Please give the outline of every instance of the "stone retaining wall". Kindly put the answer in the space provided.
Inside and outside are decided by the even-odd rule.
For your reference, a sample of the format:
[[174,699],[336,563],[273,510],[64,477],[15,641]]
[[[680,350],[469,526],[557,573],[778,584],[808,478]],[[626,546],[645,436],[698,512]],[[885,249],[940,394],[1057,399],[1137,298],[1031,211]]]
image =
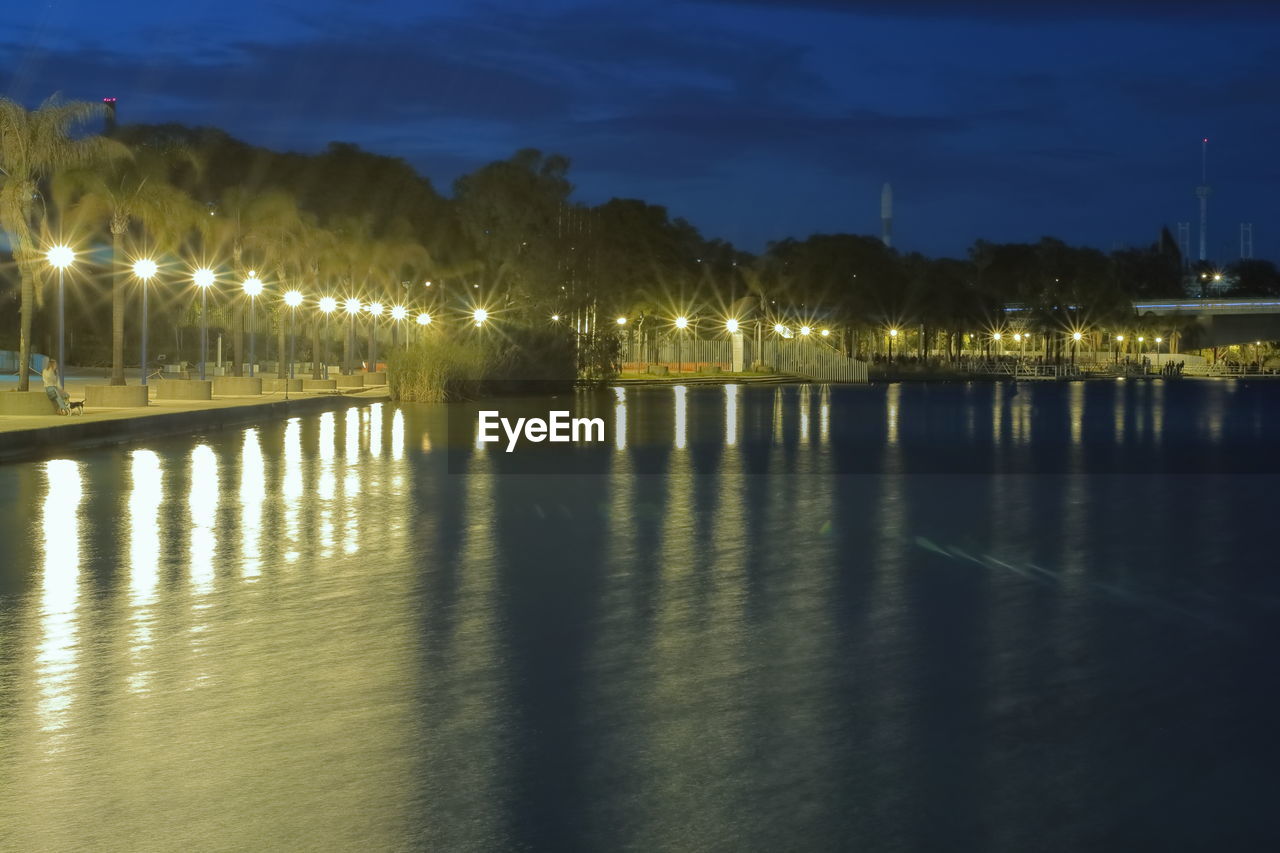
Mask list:
[[144,407],[148,405],[149,390],[147,386],[137,385],[86,385],[84,403],[87,408],[121,408]]
[[154,381],[153,386],[156,390],[156,398],[164,400],[211,400],[212,380],[186,379],[166,379]]
[[263,380],[259,377],[227,377],[215,377],[212,381],[212,394],[227,396],[253,396],[262,394]]

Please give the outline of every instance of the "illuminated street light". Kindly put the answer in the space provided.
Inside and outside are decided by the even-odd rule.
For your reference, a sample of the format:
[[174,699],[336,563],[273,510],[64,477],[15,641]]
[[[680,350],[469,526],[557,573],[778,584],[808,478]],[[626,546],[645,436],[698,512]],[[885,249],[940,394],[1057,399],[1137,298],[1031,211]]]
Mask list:
[[785,334],[787,328],[782,324],[778,323],[773,326],[774,332],[778,334]]
[[248,369],[250,377],[254,376],[256,365],[256,297],[263,291],[263,284],[257,277],[255,271],[250,270],[248,276],[242,285],[243,291],[250,297],[251,303],[249,319],[250,323],[249,333],[250,335]]
[[398,341],[398,335],[400,323],[408,316],[408,309],[400,305],[391,307],[389,314],[393,322],[392,327],[392,339],[391,343],[393,348],[397,347]]
[[551,320],[554,322],[559,322],[561,318],[559,314],[555,314],[551,316]]
[[327,350],[329,341],[331,316],[338,306],[338,301],[333,297],[327,296],[321,298],[318,302],[319,309],[325,316],[325,325],[324,342],[319,354],[321,363],[318,371],[313,363],[313,378],[328,379],[328,363]]
[[366,373],[377,373],[377,342],[376,338],[377,330],[377,320],[383,314],[384,306],[379,302],[368,303],[366,310],[370,316],[367,343],[367,356]]
[[489,315],[486,309],[480,308],[475,308],[472,314],[474,325],[478,327],[482,326],[487,320]]
[[193,274],[193,282],[201,291],[201,334],[199,372],[199,378],[204,381],[206,377],[206,365],[208,337],[207,321],[208,317],[207,306],[207,293],[215,282],[215,274],[209,268],[198,268]]
[[347,335],[344,347],[344,356],[342,368],[343,375],[351,375],[353,371],[353,363],[355,344],[355,318],[362,310],[363,306],[359,298],[349,297],[343,302],[343,308],[349,317]]
[[416,321],[418,325],[423,326],[429,325],[432,321],[430,314],[426,312],[423,312],[417,315]]
[[891,365],[893,361],[893,345],[894,341],[898,335],[898,328],[890,328],[888,331],[889,338],[888,345],[888,361]]
[[75,258],[75,252],[66,245],[58,245],[49,249],[46,254],[47,261],[58,270],[58,376],[59,388],[65,390],[65,292],[64,275],[65,269],[73,263]]
[[727,331],[731,334],[736,334],[739,330],[739,322],[736,318],[731,318],[726,321],[725,326]]
[[[284,293],[283,300],[290,310],[289,366],[287,379],[293,379],[295,374],[296,328],[296,310],[303,300],[303,294],[299,291],[294,289]],[[285,389],[286,398],[288,393],[288,385],[286,382]]]
[[807,325],[802,325],[799,330],[800,334],[803,336],[808,336],[812,333],[812,328]]
[[157,265],[153,260],[144,258],[136,260],[132,267],[134,275],[142,282],[141,315],[140,371],[141,385],[146,386],[148,377],[147,351],[148,347],[148,301],[149,281],[157,273]]
[[829,337],[831,333],[829,329],[822,329],[820,333],[822,337]]
[[679,329],[683,329],[687,328],[689,322],[687,317],[683,316],[678,316],[674,322],[675,326]]

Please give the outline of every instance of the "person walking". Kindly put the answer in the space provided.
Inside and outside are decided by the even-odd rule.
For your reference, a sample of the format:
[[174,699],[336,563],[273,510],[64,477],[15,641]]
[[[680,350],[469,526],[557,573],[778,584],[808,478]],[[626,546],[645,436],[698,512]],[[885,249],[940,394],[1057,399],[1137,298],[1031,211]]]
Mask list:
[[59,386],[59,375],[58,364],[55,359],[49,358],[41,374],[42,381],[44,385],[46,394],[56,407],[59,415],[68,415],[70,410],[68,403],[69,397]]

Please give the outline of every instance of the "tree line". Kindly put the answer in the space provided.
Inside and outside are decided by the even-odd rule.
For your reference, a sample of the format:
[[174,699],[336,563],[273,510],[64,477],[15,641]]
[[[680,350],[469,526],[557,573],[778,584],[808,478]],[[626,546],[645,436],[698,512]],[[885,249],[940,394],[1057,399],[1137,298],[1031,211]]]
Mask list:
[[[445,317],[482,305],[496,322],[535,324],[559,316],[584,335],[612,329],[612,318],[627,316],[632,334],[664,335],[677,314],[720,319],[752,311],[768,324],[820,323],[833,328],[835,345],[865,355],[886,327],[917,326],[928,349],[954,354],[961,334],[1000,328],[1007,303],[1020,303],[1023,322],[1047,335],[1072,328],[1119,328],[1134,322],[1132,299],[1182,295],[1189,280],[1244,295],[1280,294],[1280,275],[1269,261],[1245,261],[1224,270],[1186,266],[1167,230],[1153,245],[1107,253],[1046,237],[1033,244],[977,241],[963,258],[934,258],[891,250],[874,237],[839,233],[780,239],[756,255],[701,234],[693,225],[644,200],[616,198],[595,206],[573,201],[568,158],[527,148],[461,176],[446,197],[405,161],[335,142],[316,155],[273,151],[236,140],[221,130],[168,124],[122,126],[107,136],[83,132],[104,114],[102,105],[54,98],[34,109],[0,98],[0,223],[12,251],[0,298],[6,335],[16,335],[21,362],[26,365],[36,325],[48,329],[47,290],[53,275],[43,256],[46,247],[65,241],[87,256],[71,329],[92,338],[108,317],[86,291],[109,292],[111,382],[124,383],[126,328],[134,323],[137,286],[129,265],[144,255],[160,262],[154,322],[173,329],[175,347],[185,348],[181,333],[199,320],[189,270],[205,264],[220,274],[207,320],[231,338],[232,370],[243,371],[246,300],[238,285],[253,269],[269,288],[262,300],[284,349],[284,289],[296,286],[312,303],[322,295],[406,305]],[[322,331],[318,316],[309,311],[313,352]]]

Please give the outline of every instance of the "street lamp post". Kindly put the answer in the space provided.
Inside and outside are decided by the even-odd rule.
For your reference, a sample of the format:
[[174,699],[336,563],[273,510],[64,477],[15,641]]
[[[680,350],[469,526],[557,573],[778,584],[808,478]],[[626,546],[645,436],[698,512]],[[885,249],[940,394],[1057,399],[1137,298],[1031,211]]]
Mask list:
[[[323,313],[325,318],[324,339],[318,355],[321,361],[321,370],[317,377],[313,364],[313,376],[323,379],[328,379],[328,364],[327,351],[330,333],[330,321],[332,313],[337,307],[336,299],[326,296],[319,299],[319,310]],[[314,359],[318,354],[313,354]]]
[[[296,310],[303,300],[302,294],[296,290],[289,290],[284,296],[284,301],[290,309],[290,330],[288,379],[294,379],[294,373],[296,336]],[[288,387],[286,382],[286,392]]]
[[215,276],[209,268],[199,268],[193,275],[193,280],[196,286],[200,288],[201,294],[201,330],[199,368],[199,378],[204,381],[206,377],[206,364],[208,337],[208,329],[207,294],[210,287],[214,284]]
[[377,372],[376,349],[376,322],[383,312],[383,305],[378,302],[373,302],[368,305],[367,310],[370,315],[370,322],[368,336],[368,345],[367,350],[368,364],[366,372],[371,373]]
[[65,270],[74,260],[75,252],[63,244],[49,249],[46,255],[48,262],[58,270],[58,380],[60,389],[65,390],[65,373],[66,369],[65,354],[65,287],[64,278]]
[[1156,365],[1159,369],[1160,361],[1160,346],[1164,338],[1158,336],[1154,339],[1156,346]]
[[674,324],[677,330],[676,341],[677,339],[677,375],[682,371],[682,350],[683,332],[688,326],[688,319],[684,316],[680,316],[675,319]]
[[425,327],[431,323],[432,319],[429,313],[424,311],[418,314],[416,320],[419,330],[417,341],[421,342],[421,334]]
[[1074,368],[1076,361],[1076,353],[1078,345],[1082,338],[1082,333],[1078,331],[1072,333],[1072,364]]
[[1115,346],[1113,353],[1113,363],[1118,365],[1118,358],[1119,352],[1124,340],[1124,334],[1119,334],[1114,336]]
[[406,319],[408,312],[406,307],[397,305],[391,309],[390,315],[393,322],[392,327],[392,332],[391,345],[393,349],[397,346],[398,340],[398,332],[401,322]]
[[251,270],[242,286],[244,291],[250,298],[251,303],[249,321],[249,332],[250,336],[249,349],[249,361],[248,368],[250,377],[254,376],[256,360],[256,297],[262,292],[263,286],[261,280],[257,278],[255,271]]
[[355,318],[363,308],[359,299],[353,297],[345,300],[344,309],[348,315],[349,319],[348,331],[344,353],[343,375],[351,375],[353,368],[353,356],[355,344]]
[[157,266],[153,260],[147,259],[138,259],[133,265],[133,273],[142,283],[141,306],[141,324],[140,367],[141,385],[148,386],[148,300],[149,280],[156,274]]
[[898,330],[895,328],[890,328],[888,333],[889,337],[888,344],[888,363],[893,364],[893,343],[898,335]]

